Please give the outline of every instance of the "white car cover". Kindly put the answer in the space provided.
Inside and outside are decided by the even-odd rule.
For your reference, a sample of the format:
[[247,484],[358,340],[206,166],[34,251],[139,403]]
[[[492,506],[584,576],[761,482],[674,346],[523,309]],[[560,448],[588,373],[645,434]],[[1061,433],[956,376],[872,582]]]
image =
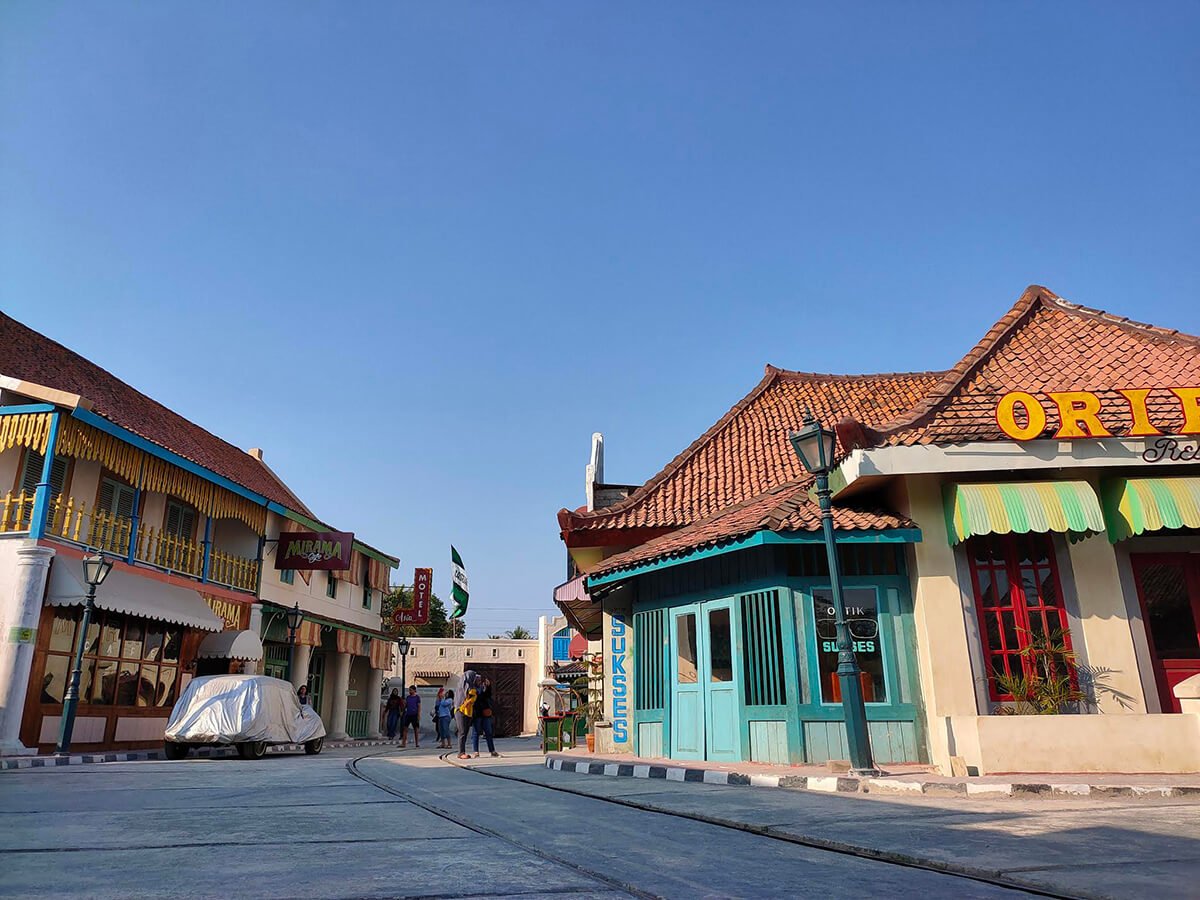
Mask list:
[[289,682],[267,676],[251,675],[216,675],[194,678],[175,705],[165,731],[165,740],[180,743],[232,743],[264,741],[268,743],[303,743],[326,735],[321,719],[311,707],[301,706]]

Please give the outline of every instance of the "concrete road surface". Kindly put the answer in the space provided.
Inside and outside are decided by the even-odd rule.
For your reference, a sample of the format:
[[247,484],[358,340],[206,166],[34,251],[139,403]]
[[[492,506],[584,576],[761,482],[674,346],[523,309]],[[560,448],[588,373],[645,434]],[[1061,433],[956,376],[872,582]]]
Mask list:
[[[274,756],[256,762],[232,759],[115,763],[0,773],[0,897],[263,897],[295,898],[621,896],[705,897],[1020,896],[1014,889],[935,872],[806,847],[764,836],[459,769],[439,759],[434,750],[411,750],[358,759],[364,751],[328,751],[318,757]],[[709,808],[747,801],[751,793],[779,800],[785,793],[692,784],[606,784],[628,781],[550,773],[568,785],[587,780],[627,796],[677,791],[679,800]],[[802,806],[775,808],[778,825],[802,820]],[[536,771],[532,758],[505,768],[512,773]]]

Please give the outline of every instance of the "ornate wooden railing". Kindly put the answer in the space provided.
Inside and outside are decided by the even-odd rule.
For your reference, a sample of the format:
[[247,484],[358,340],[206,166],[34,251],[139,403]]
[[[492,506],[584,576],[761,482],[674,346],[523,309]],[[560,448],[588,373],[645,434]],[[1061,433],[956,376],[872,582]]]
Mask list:
[[34,499],[34,495],[21,492],[15,495],[8,491],[0,501],[0,533],[23,532],[30,529]]
[[[88,510],[85,502],[59,496],[52,501],[45,534],[124,557],[129,555],[135,521],[103,510]],[[204,545],[200,542],[192,541],[140,523],[132,543],[133,559],[162,569],[200,579],[204,578]],[[256,591],[259,567],[258,561],[212,549],[209,555],[208,581],[248,591]],[[8,530],[28,530],[32,499],[13,498],[9,495],[0,502],[0,532]],[[10,521],[19,525],[24,520],[23,527],[8,527]]]

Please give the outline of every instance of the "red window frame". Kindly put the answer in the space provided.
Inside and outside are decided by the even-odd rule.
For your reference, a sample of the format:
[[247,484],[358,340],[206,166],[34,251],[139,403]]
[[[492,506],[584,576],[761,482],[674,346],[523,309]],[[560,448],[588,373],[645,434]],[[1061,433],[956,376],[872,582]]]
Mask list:
[[[1069,625],[1063,602],[1062,586],[1053,540],[1048,533],[989,535],[970,538],[963,546],[968,557],[990,698],[996,701],[1014,700],[1013,696],[999,692],[994,676],[998,667],[1007,674],[1033,674],[1033,660],[1019,653],[1028,646],[1033,622],[1040,624],[1043,635],[1061,627],[1066,648],[1071,649]],[[995,586],[998,573],[1004,572],[1008,590],[994,596],[994,602],[986,606],[979,575],[985,570],[989,573],[989,582]],[[1022,563],[1021,541],[1041,544],[1041,561],[1031,552],[1028,563]],[[1023,587],[1025,583],[1022,576],[1031,572],[1036,590],[1035,603],[1031,603]],[[978,542],[988,542],[992,547],[988,562],[979,562]],[[1055,597],[1048,600],[1042,590],[1047,575],[1051,578]],[[993,620],[1000,642],[1000,647],[992,646],[988,620]],[[1004,620],[1010,616],[1016,646],[1008,646],[1010,633]]]

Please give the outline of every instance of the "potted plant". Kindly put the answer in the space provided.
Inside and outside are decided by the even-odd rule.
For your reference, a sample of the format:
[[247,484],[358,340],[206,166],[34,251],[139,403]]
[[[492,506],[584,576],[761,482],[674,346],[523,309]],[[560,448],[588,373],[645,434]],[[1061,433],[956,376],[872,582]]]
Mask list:
[[1057,628],[1045,633],[1035,633],[1019,629],[1029,637],[1026,646],[1019,651],[1023,664],[1019,673],[994,675],[995,683],[1001,693],[1012,698],[1011,705],[1002,705],[995,710],[996,715],[1053,715],[1067,713],[1087,712],[1096,706],[1095,692],[1112,693],[1120,704],[1125,697],[1104,683],[1111,670],[1079,664],[1075,652],[1068,646],[1065,629]]
[[604,678],[603,657],[598,653],[587,653],[582,657],[587,666],[587,675],[576,679],[573,683],[571,689],[577,700],[576,710],[585,729],[587,747],[589,752],[594,752],[595,746],[594,728],[596,723],[602,721],[604,716],[603,699]]

